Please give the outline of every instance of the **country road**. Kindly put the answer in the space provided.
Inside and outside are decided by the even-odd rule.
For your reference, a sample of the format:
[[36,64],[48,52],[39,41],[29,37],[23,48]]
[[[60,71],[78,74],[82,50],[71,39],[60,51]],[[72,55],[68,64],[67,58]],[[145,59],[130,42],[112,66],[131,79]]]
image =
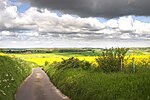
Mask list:
[[65,96],[61,93],[60,92],[50,81],[48,77],[44,71],[40,68],[34,68],[32,73],[22,84],[18,90],[15,96],[15,99],[18,100],[68,100],[70,99],[66,96]]

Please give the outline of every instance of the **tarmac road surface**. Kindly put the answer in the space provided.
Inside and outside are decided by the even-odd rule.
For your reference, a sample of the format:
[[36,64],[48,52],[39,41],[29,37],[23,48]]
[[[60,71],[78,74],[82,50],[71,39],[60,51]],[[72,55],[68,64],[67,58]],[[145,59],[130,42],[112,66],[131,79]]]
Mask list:
[[22,84],[18,90],[15,96],[15,99],[18,100],[70,100],[69,98],[61,93],[50,81],[46,73],[40,68],[34,68],[32,73]]

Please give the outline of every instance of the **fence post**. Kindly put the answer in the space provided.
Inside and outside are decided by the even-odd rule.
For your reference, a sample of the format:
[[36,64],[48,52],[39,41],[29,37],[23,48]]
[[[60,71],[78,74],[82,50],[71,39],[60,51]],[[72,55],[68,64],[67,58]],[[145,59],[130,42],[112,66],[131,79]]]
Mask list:
[[123,70],[123,64],[122,63],[123,63],[121,58],[121,71]]
[[133,56],[132,61],[133,72],[135,72],[136,71],[135,66],[135,60]]

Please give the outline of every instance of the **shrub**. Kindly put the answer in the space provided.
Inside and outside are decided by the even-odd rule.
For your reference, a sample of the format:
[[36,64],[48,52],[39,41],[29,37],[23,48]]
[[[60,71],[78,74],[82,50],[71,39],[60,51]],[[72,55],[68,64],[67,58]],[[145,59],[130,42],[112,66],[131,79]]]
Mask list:
[[85,70],[90,69],[92,65],[90,62],[84,60],[80,60],[77,58],[72,57],[68,59],[66,59],[66,60],[62,58],[63,61],[55,63],[55,66],[59,69],[73,68],[81,68]]
[[48,61],[45,61],[45,66],[46,66],[50,63]]
[[111,49],[107,49],[103,51],[102,52],[102,56],[98,56],[100,57],[96,58],[96,62],[97,62],[99,68],[100,68],[105,72],[117,72],[123,70],[123,66],[124,66],[123,64],[125,55],[129,49],[127,48],[109,48]]

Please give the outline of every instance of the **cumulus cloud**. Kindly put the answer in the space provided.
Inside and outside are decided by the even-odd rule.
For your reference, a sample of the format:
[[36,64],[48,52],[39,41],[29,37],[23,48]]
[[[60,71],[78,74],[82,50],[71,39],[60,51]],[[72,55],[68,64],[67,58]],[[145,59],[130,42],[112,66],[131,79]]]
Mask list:
[[[11,5],[7,0],[0,0],[0,8],[1,6],[0,13],[0,41],[17,41],[21,42],[28,41],[32,41],[39,42],[35,44],[37,45],[40,43],[44,43],[41,41],[47,41],[47,42],[46,46],[48,43],[53,43],[57,41],[62,44],[64,41],[64,45],[66,43],[72,43],[79,42],[78,45],[82,44],[83,45],[92,45],[88,42],[92,42],[95,43],[100,41],[101,40],[106,41],[110,39],[115,40],[140,40],[140,39],[145,41],[150,39],[150,23],[143,22],[139,20],[134,20],[135,16],[126,16],[112,19],[103,21],[105,20],[101,18],[90,17],[84,18],[67,14],[62,14],[60,17],[57,13],[47,9],[40,9],[36,7],[31,7],[23,13],[19,13],[16,6],[15,5]],[[75,41],[73,42],[66,42],[68,41]],[[58,43],[57,46],[59,46]],[[79,43],[82,42],[84,43]]]
[[131,16],[127,17],[123,17],[119,18],[118,22],[119,26],[119,30],[122,32],[130,32],[134,31],[133,20]]
[[[32,6],[33,6],[41,8],[48,8],[54,10],[59,10],[65,13],[74,14],[76,14],[82,17],[87,17],[91,16],[98,17],[109,17],[109,18],[121,16],[128,15],[150,15],[149,8],[150,10],[150,1],[148,0],[28,0]],[[28,1],[26,0],[20,0],[23,1]]]

